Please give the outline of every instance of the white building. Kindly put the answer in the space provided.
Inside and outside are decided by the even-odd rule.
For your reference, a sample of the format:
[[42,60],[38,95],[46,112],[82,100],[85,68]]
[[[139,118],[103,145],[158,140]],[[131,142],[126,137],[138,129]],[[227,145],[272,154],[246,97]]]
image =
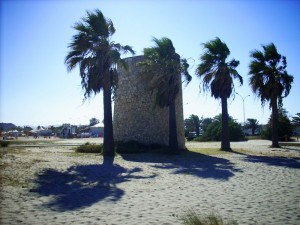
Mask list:
[[99,123],[88,127],[83,130],[83,133],[81,133],[81,137],[87,137],[87,135],[88,133],[90,137],[103,137],[104,133],[104,125],[103,123]]

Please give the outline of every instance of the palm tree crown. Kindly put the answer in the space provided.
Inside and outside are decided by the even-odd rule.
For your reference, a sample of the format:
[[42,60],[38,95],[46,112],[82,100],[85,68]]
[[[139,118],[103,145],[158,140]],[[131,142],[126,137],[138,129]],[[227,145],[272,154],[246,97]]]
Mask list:
[[253,57],[249,67],[250,68],[249,75],[251,75],[249,82],[253,92],[260,96],[263,106],[266,101],[270,101],[270,109],[272,104],[273,99],[280,101],[277,103],[281,103],[282,99],[288,95],[290,91],[293,80],[293,76],[289,75],[286,70],[287,64],[286,57],[279,54],[275,45],[272,43],[268,45],[262,45],[264,52],[258,51],[260,50],[255,50],[250,53],[250,57]]
[[187,83],[191,82],[191,77],[188,72],[189,65],[186,59],[180,59],[180,56],[176,52],[172,42],[169,38],[164,37],[160,39],[154,38],[153,39],[155,46],[150,48],[145,48],[144,51],[145,61],[138,63],[143,69],[141,79],[145,80],[146,83],[148,83],[148,87],[151,91],[155,91],[155,104],[159,106],[164,107],[169,106],[172,101],[174,101],[180,89],[180,85],[179,79],[180,74],[183,74]]
[[79,66],[81,79],[82,88],[85,90],[85,98],[89,97],[93,93],[95,94],[101,91],[101,90],[105,85],[109,86],[114,83],[116,76],[116,68],[118,63],[126,67],[125,61],[120,58],[121,54],[129,52],[134,54],[134,52],[130,46],[123,46],[110,40],[115,31],[115,29],[111,20],[104,17],[101,11],[97,9],[93,12],[87,11],[87,16],[75,24],[73,28],[77,31],[68,47],[71,49],[65,58],[65,62],[69,71],[73,70],[77,66]]
[[211,95],[215,98],[220,98],[224,97],[229,98],[234,88],[233,78],[237,78],[242,85],[243,83],[243,79],[241,75],[237,72],[235,68],[239,65],[239,61],[233,59],[230,61],[226,61],[227,57],[229,56],[230,52],[226,44],[217,37],[215,39],[203,44],[205,51],[200,57],[201,63],[197,68],[196,73],[202,80],[202,86],[204,91],[211,91]]

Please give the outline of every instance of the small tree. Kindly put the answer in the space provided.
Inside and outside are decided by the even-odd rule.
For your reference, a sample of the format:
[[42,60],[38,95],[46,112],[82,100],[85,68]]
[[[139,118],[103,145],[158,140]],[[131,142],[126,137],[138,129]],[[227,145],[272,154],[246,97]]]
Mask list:
[[212,118],[205,118],[201,117],[200,122],[200,130],[201,128],[202,132],[205,132],[210,124],[214,121],[213,120]]
[[[220,114],[216,116],[213,119],[212,123],[210,123],[208,127],[204,133],[202,137],[202,140],[205,141],[221,141],[222,133],[222,115]],[[240,140],[244,137],[241,125],[234,120],[230,115],[229,118],[228,124],[229,130],[229,140],[232,141],[238,141]]]
[[194,126],[193,122],[190,118],[186,118],[184,121],[185,136],[187,137],[189,133],[189,132],[193,132],[194,130]]
[[191,115],[190,115],[189,119],[191,120],[194,128],[194,129],[192,130],[196,132],[196,136],[199,136],[200,134],[200,120],[198,116],[193,114]]
[[[291,137],[293,128],[290,120],[287,115],[287,111],[283,109],[280,109],[278,115],[278,123],[279,127],[278,132],[279,139],[283,141],[287,141]],[[273,130],[272,125],[273,125],[272,116],[270,116],[268,123],[266,126],[263,130],[261,135],[263,139],[266,139],[271,140],[272,138],[272,134]]]
[[89,122],[90,122],[90,126],[91,126],[95,125],[99,123],[99,120],[96,118],[91,118]]
[[251,119],[247,119],[247,121],[245,125],[246,130],[247,129],[251,129],[251,133],[253,137],[255,135],[255,131],[259,128],[259,124],[258,120],[250,118]]
[[300,113],[297,113],[296,116],[292,117],[292,121],[291,122],[294,127],[296,127],[300,126]]

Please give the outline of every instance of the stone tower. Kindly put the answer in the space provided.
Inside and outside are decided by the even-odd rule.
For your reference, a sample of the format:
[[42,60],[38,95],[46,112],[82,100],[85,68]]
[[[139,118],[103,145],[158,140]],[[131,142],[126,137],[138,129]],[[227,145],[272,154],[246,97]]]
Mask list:
[[[148,145],[153,144],[168,145],[169,137],[169,120],[168,107],[161,108],[159,107],[154,107],[153,98],[150,91],[146,89],[145,84],[141,82],[138,77],[141,70],[141,68],[137,67],[137,63],[143,60],[143,56],[136,56],[134,57],[130,57],[126,59],[129,67],[128,72],[123,69],[119,69],[119,76],[118,87],[116,91],[114,106],[114,115],[113,119],[114,133],[114,138],[116,142],[123,142],[134,141]],[[181,88],[176,100],[176,113],[178,140],[179,148],[185,149],[184,124],[183,115],[182,90]]]

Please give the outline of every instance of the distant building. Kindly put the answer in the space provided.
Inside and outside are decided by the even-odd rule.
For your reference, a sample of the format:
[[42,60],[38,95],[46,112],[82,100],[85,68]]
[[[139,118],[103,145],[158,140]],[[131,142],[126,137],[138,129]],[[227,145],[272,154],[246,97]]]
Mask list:
[[102,123],[98,123],[92,126],[86,127],[86,128],[82,130],[80,137],[103,137],[104,133],[104,124]]
[[59,134],[60,137],[63,138],[74,138],[72,137],[76,136],[76,126],[75,126],[68,124],[63,124],[62,128]]
[[52,130],[49,129],[45,127],[41,127],[39,131],[38,129],[38,132],[37,132],[39,136],[45,136],[43,137],[48,136],[52,136]]
[[44,137],[48,136],[52,136],[52,130],[46,127],[39,126],[37,129],[30,130],[30,131],[28,130],[26,131],[27,135],[34,136],[34,137],[38,137],[42,136]]

